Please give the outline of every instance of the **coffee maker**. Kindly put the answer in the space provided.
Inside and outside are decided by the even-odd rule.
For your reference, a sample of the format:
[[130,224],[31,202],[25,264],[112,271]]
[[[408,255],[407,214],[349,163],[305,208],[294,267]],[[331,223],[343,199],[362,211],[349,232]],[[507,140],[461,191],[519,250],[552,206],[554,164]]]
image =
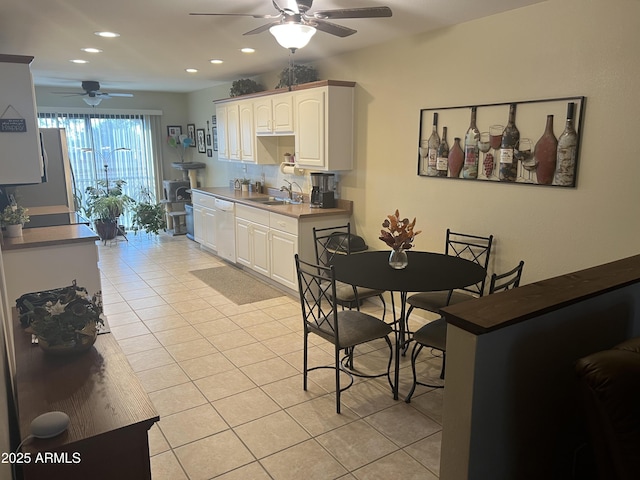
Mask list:
[[330,173],[312,172],[310,174],[312,187],[311,196],[310,207],[315,208],[332,208],[335,206],[334,189],[334,174]]

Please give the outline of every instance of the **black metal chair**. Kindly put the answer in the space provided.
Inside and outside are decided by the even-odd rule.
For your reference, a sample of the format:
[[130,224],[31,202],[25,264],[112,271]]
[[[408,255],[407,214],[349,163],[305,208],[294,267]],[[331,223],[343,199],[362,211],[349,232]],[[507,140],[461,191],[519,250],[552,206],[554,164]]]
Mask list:
[[[445,291],[417,293],[408,297],[407,302],[410,306],[407,311],[405,318],[406,331],[409,332],[409,326],[408,319],[414,308],[421,309],[439,314],[440,308],[474,298],[483,296],[486,280],[486,276],[481,282],[460,289]],[[446,235],[445,254],[467,259],[473,261],[487,270],[489,264],[493,235],[487,237],[453,232],[447,228]]]
[[[348,255],[369,249],[361,238],[351,234],[350,223],[345,225],[322,228],[313,228],[313,234],[316,258],[317,264],[326,267],[330,267],[334,255]],[[350,285],[337,280],[336,285],[336,301],[341,307],[354,308],[359,309],[361,301],[368,298],[379,297],[382,303],[383,311],[383,320],[386,312],[386,305],[383,295],[384,291]]]
[[[404,401],[409,403],[417,385],[420,385],[433,388],[443,388],[443,384],[434,385],[421,382],[417,380],[416,365],[416,360],[422,349],[426,347],[438,350],[442,352],[442,366],[440,375],[440,379],[444,379],[446,355],[446,346],[447,324],[444,318],[442,317],[424,325],[414,333],[413,338],[415,344],[411,354],[411,361],[413,377],[413,383],[410,391]],[[515,288],[519,286],[525,261],[520,261],[518,265],[513,269],[503,274],[492,274],[490,282],[489,294],[491,294]]]
[[[295,258],[304,329],[303,376],[303,388],[307,391],[307,375],[309,371],[324,368],[335,369],[336,397],[336,410],[339,415],[341,393],[353,385],[353,377],[378,378],[386,375],[392,390],[393,386],[390,375],[390,369],[392,361],[392,344],[389,338],[392,328],[380,319],[356,310],[338,310],[337,306],[336,281],[333,267],[326,267],[301,261],[296,253]],[[341,349],[352,353],[354,346],[384,338],[389,348],[389,359],[385,373],[377,374],[367,374],[356,372],[345,365],[349,360],[349,353],[340,358]],[[308,335],[311,333],[315,334],[334,345],[334,365],[308,367]],[[350,380],[348,385],[341,387],[340,372],[347,374]]]

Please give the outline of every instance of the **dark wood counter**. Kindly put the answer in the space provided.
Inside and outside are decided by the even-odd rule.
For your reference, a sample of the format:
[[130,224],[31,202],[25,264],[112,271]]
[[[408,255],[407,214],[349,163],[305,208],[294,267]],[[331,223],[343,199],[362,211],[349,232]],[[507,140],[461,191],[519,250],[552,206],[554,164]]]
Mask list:
[[[56,410],[68,413],[71,422],[66,432],[51,439],[33,439],[25,443],[22,451],[31,455],[31,463],[23,466],[24,480],[50,478],[81,479],[151,479],[147,431],[160,418],[113,336],[109,333],[99,335],[94,346],[87,352],[68,357],[47,356],[39,347],[31,344],[29,335],[19,327],[13,329],[16,354],[16,385],[21,439],[29,435],[31,421],[42,413]],[[36,454],[45,452],[66,453],[69,463],[35,463]],[[77,453],[80,459],[79,463],[72,463],[72,454]]]
[[79,243],[95,243],[99,238],[87,225],[81,224],[73,224],[69,225],[60,225],[54,226],[23,229],[23,236],[15,238],[4,237],[3,243],[1,247],[3,251],[15,250],[28,248],[43,247]]
[[474,334],[479,335],[525,321],[608,292],[640,282],[640,255],[638,255],[526,285],[519,288],[446,307],[442,311],[448,322]]

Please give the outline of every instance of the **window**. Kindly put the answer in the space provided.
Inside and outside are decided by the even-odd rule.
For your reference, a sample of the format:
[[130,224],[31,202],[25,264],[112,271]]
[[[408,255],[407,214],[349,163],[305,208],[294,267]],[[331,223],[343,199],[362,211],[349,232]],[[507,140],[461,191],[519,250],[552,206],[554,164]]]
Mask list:
[[[155,199],[157,192],[157,178],[162,174],[156,171],[152,144],[152,122],[149,115],[130,115],[39,113],[39,128],[65,128],[67,136],[69,157],[73,175],[76,205],[82,208],[86,187],[96,186],[97,181],[107,179],[111,182],[120,179],[125,181],[124,192],[136,200],[140,198],[141,189],[146,189]],[[125,226],[131,225],[130,215],[125,214],[122,219]]]

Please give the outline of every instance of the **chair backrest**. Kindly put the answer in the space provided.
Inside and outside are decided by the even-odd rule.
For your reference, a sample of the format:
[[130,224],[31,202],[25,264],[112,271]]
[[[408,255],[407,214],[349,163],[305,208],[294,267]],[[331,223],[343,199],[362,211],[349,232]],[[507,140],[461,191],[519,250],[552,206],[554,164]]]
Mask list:
[[[490,258],[493,235],[486,237],[468,234],[453,232],[447,228],[446,237],[445,254],[462,258],[475,262],[487,270]],[[486,276],[481,282],[460,289],[479,296],[483,296],[486,282]]]
[[334,268],[309,263],[301,260],[296,253],[295,259],[298,282],[298,286],[305,331],[311,331],[332,342],[339,341],[339,335],[337,317],[337,307],[335,302],[336,294],[336,285]]
[[345,225],[322,228],[313,228],[313,234],[316,259],[317,264],[325,267],[329,267],[334,256],[338,254],[342,255],[346,254],[350,254],[350,222]]
[[522,274],[524,263],[524,261],[520,261],[518,265],[513,269],[502,274],[492,274],[489,289],[489,295],[497,292],[516,288],[519,286]]

